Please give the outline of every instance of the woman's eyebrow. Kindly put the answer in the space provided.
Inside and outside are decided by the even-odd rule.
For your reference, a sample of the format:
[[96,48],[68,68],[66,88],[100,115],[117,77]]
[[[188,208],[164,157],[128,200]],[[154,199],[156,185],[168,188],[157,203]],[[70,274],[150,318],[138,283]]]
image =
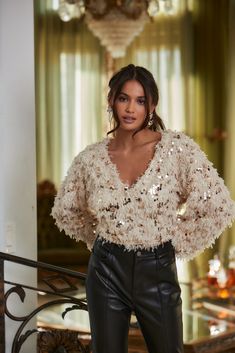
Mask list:
[[[128,97],[129,97],[129,95],[123,92],[120,92],[120,94],[124,95]],[[136,98],[147,98],[144,96],[139,96]]]

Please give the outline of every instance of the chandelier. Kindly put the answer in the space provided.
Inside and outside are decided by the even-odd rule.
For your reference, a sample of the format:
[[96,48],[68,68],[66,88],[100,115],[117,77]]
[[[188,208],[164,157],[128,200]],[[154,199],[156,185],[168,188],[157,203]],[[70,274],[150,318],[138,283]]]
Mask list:
[[80,19],[84,18],[84,20],[91,32],[97,37],[113,58],[123,57],[128,46],[138,34],[140,34],[146,24],[150,19],[155,17],[164,12],[170,14],[173,9],[173,0],[59,0],[58,13],[62,21],[66,22],[75,19]]

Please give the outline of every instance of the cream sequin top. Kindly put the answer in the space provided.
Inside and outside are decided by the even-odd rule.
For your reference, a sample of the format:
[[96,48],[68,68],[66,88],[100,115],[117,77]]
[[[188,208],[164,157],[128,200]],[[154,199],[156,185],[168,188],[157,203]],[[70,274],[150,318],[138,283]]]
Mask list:
[[108,241],[124,245],[127,250],[141,248],[150,249],[166,241],[171,240],[175,248],[177,258],[190,259],[206,248],[212,245],[215,240],[228,225],[230,226],[235,218],[235,203],[231,199],[223,180],[219,177],[216,170],[196,143],[184,133],[167,130],[162,132],[162,140],[156,144],[154,155],[145,171],[131,187],[121,182],[117,169],[110,159],[108,152],[108,144],[110,140],[108,137],[94,144],[89,145],[75,157],[66,177],[61,186],[56,197],[52,213],[60,230],[64,230],[66,234],[77,240],[82,240],[87,243],[88,250],[92,249],[95,238],[99,236]]

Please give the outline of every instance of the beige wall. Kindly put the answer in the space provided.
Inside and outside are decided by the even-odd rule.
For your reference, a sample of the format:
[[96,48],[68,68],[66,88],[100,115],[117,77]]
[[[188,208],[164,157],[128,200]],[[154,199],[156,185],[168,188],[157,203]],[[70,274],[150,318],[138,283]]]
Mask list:
[[[6,251],[6,232],[7,224],[11,224],[11,229],[15,235],[15,241],[13,245],[13,249],[17,255],[29,258],[36,259],[37,250],[36,245],[36,202],[35,139],[35,113],[34,90],[34,37],[33,14],[33,0],[0,0],[0,251]],[[36,273],[20,267],[7,264],[5,272],[6,279],[26,282],[31,285],[36,284]],[[14,313],[21,314],[32,311],[36,304],[36,296],[29,295],[23,305],[15,294],[10,301],[10,308]],[[17,325],[11,323],[7,320],[6,332],[7,348],[6,352],[10,352],[12,337]],[[31,340],[28,345],[23,347],[21,352],[32,353],[36,351]]]

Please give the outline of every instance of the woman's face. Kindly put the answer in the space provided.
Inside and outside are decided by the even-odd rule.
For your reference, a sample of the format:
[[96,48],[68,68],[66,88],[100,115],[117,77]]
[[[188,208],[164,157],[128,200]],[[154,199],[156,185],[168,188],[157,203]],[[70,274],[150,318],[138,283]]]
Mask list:
[[120,122],[120,126],[119,128],[127,130],[135,130],[139,128],[143,123],[146,117],[146,110],[145,103],[146,99],[144,91],[142,85],[138,81],[134,80],[129,80],[124,84],[120,93],[114,103],[114,107],[116,111],[118,118]]

